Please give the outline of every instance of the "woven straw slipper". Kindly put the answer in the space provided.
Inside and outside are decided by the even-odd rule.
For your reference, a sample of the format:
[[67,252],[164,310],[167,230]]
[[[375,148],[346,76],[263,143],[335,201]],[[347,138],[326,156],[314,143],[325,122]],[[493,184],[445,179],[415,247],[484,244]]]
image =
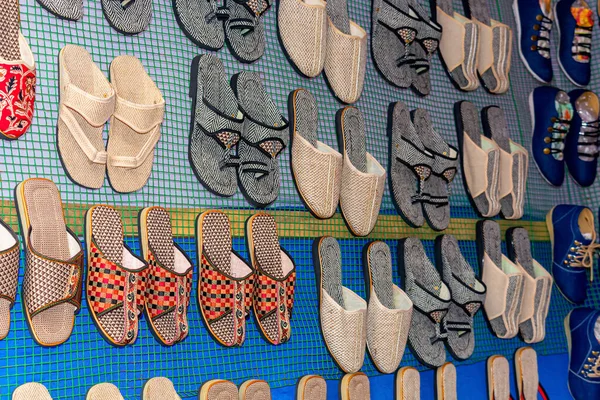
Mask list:
[[538,391],[543,391],[539,382],[537,355],[536,351],[530,347],[524,347],[518,349],[515,354],[515,369],[518,392],[518,398],[524,400],[534,400],[538,399]]
[[15,301],[17,291],[19,270],[20,252],[20,248],[18,238],[14,232],[4,221],[0,220],[0,341],[8,335],[11,321],[10,311]]
[[456,368],[452,363],[448,362],[436,369],[436,393],[437,391],[436,400],[457,400],[457,379]]
[[110,121],[109,139],[107,147],[108,156],[107,169],[109,181],[115,191],[124,193],[131,192],[141,189],[149,179],[154,159],[154,149],[160,137],[160,129],[164,116],[165,102],[159,90],[137,58],[123,55],[116,58],[111,62],[110,71],[111,82],[114,87],[116,97],[115,110]]
[[231,228],[229,220],[226,214],[220,211],[210,210],[198,215],[196,222],[197,251],[199,268],[198,301],[202,316],[208,330],[215,340],[226,347],[241,346],[244,342],[246,330],[246,318],[249,314],[252,301],[253,283],[253,270],[232,247]]
[[132,35],[140,33],[146,30],[150,22],[152,14],[152,0],[126,0],[122,1],[106,0],[102,0],[101,2],[104,15],[110,26],[120,33],[127,35]]
[[193,264],[180,247],[173,241],[171,221],[167,210],[161,207],[149,207],[141,210],[139,216],[139,234],[143,257],[149,265],[146,281],[145,308],[146,319],[155,338],[164,345],[169,346],[181,341],[187,337],[189,330],[187,315],[193,276]]
[[510,392],[510,386],[509,365],[507,360],[505,357],[498,355],[493,355],[488,358],[487,363],[488,398],[490,400],[512,399]]
[[414,61],[410,64],[413,76],[411,86],[414,91],[421,96],[425,96],[429,94],[431,90],[430,74],[429,72],[431,67],[430,63],[432,58],[438,47],[442,34],[442,28],[430,19],[426,12],[420,4],[415,1],[411,1],[411,6],[420,21],[420,26],[417,30],[416,36],[414,40],[410,45],[411,51],[414,55]]
[[77,21],[83,17],[83,0],[36,0],[40,5],[49,12],[59,18],[73,21]]
[[282,115],[273,100],[266,91],[258,73],[248,72],[242,72],[232,76],[231,85],[239,103],[239,107],[245,118],[243,126],[242,137],[238,149],[239,162],[238,175],[238,183],[241,191],[249,203],[256,207],[265,207],[274,202],[279,194],[280,180],[280,168],[277,157],[287,145],[289,139],[288,122]]
[[114,208],[104,205],[98,205],[90,208],[86,214],[85,236],[88,265],[86,292],[88,307],[93,320],[102,336],[110,343],[117,346],[131,344],[136,340],[138,331],[138,315],[143,304],[142,294],[145,288],[145,277],[147,273],[147,264],[133,253],[131,249],[124,243],[123,228],[120,215]]
[[469,101],[461,101],[456,103],[454,108],[456,128],[461,155],[461,163],[465,188],[474,209],[482,217],[492,217],[497,215],[500,211],[499,195],[500,159],[500,149],[494,140],[481,134],[478,109]]
[[497,222],[490,220],[478,221],[476,226],[477,236],[477,245],[478,257],[482,279],[487,289],[484,308],[487,319],[494,334],[500,338],[507,339],[515,337],[518,332],[518,326],[524,282],[524,271],[501,252],[501,241],[500,228]]
[[52,400],[52,398],[46,387],[39,383],[32,382],[21,385],[15,389],[12,395],[12,400]]
[[532,257],[531,250],[531,246],[527,230],[520,227],[507,229],[506,237],[507,250],[509,257],[513,262],[524,270],[524,282],[522,300],[519,319],[519,330],[522,337],[526,343],[534,343],[541,342],[545,336],[545,322],[548,314],[553,282],[552,276]]
[[229,381],[220,379],[215,379],[204,383],[201,387],[199,392],[198,399],[201,400],[220,400],[225,399],[238,400],[239,393],[236,385]]
[[175,0],[172,2],[175,16],[180,28],[191,41],[204,49],[216,51],[223,47],[224,43],[224,32],[222,22],[223,16],[223,11],[218,8],[216,0],[203,1],[197,0]]
[[280,0],[278,4],[277,14],[278,22],[278,32],[282,47],[288,59],[297,70],[303,75],[310,78],[317,76],[323,71],[326,53],[327,15],[326,10],[326,2],[322,0]]
[[353,21],[349,19],[347,7],[347,0],[328,0],[326,7],[328,17],[327,22],[327,46],[324,67],[325,76],[329,86],[336,97],[344,103],[353,103],[358,100],[362,92],[366,70],[367,54],[367,34],[365,30]]
[[482,118],[483,126],[486,137],[490,138],[497,144],[499,153],[499,166],[498,199],[502,216],[507,219],[519,219],[523,216],[529,158],[528,151],[523,147],[510,139],[508,130],[507,121],[503,110],[496,106],[491,106],[482,110]]
[[398,213],[406,223],[413,227],[421,227],[425,222],[422,205],[420,201],[423,197],[423,191],[425,187],[425,182],[430,178],[434,161],[434,155],[426,150],[417,133],[411,119],[410,114],[404,103],[399,102],[390,104],[388,116],[389,156],[389,185],[392,199]]
[[124,400],[123,396],[119,390],[114,384],[108,383],[101,383],[93,386],[88,391],[86,396],[86,400]]
[[340,383],[341,400],[370,400],[370,384],[367,375],[361,372],[356,372],[344,375]]
[[326,382],[324,378],[318,375],[307,375],[302,377],[299,381],[297,385],[297,400],[327,400],[327,387]]
[[243,116],[238,107],[238,102],[227,80],[224,68],[220,59],[212,55],[203,55],[195,57],[192,63],[189,94],[192,99],[191,119],[189,145],[189,161],[197,178],[208,191],[220,196],[232,196],[237,190],[237,178],[236,174],[237,160],[234,154],[241,136],[243,121]]
[[142,393],[142,400],[181,400],[181,397],[177,393],[171,380],[167,378],[163,377],[156,377],[152,378],[145,382]]
[[418,370],[413,367],[403,367],[397,372],[396,381],[396,400],[420,400],[420,375]]
[[112,86],[98,67],[93,61],[91,55],[82,47],[67,44],[59,53],[59,80],[60,94],[59,117],[57,127],[57,145],[60,158],[66,173],[70,179],[81,186],[93,189],[99,189],[103,184],[106,170],[107,154],[102,136],[104,125],[115,112],[115,93]]
[[317,140],[318,120],[318,112],[316,100],[310,92],[304,89],[298,89],[290,93],[288,103],[288,110],[290,114],[291,144],[291,168],[294,181],[301,199],[312,214],[318,218],[326,219],[332,217],[336,210],[339,201],[343,160],[341,154],[327,145]]
[[390,249],[387,244],[381,241],[375,241],[366,245],[363,251],[363,265],[368,305],[367,330],[367,346],[373,362],[379,371],[383,373],[392,373],[396,371],[403,357],[411,321],[413,305],[408,296],[392,282],[392,262]]
[[267,382],[262,380],[252,379],[247,381],[246,381],[240,386],[239,391],[239,400],[272,400],[271,395],[270,388]]
[[382,200],[386,176],[386,171],[372,155],[366,151],[366,133],[363,115],[357,108],[348,106],[338,111],[336,115],[336,129],[341,150],[344,158],[343,163],[340,199],[340,208],[345,221],[351,232],[357,236],[366,236],[371,232],[377,221]]
[[296,267],[292,257],[280,245],[275,221],[272,216],[265,213],[258,213],[248,218],[246,225],[246,241],[255,275],[255,279],[253,295],[253,309],[257,324],[266,340],[274,345],[283,344],[291,338],[291,324],[296,276]]
[[265,40],[263,15],[270,9],[272,0],[225,0],[223,9],[225,41],[232,55],[240,61],[244,63],[250,63],[255,61],[262,57],[265,47]]
[[342,257],[340,247],[336,239],[332,237],[317,238],[313,243],[312,252],[319,302],[319,317],[323,338],[329,352],[338,366],[345,372],[350,373],[359,371],[363,365],[366,347],[367,331],[367,303],[353,291],[342,285]]
[[36,79],[36,68],[34,56],[20,29],[20,13],[18,0],[4,0],[0,6],[0,36],[2,40],[0,44],[0,72],[2,79],[0,86],[0,97],[4,100],[0,106],[0,137],[10,140],[16,139],[25,134],[31,125],[34,110]]
[[21,182],[15,189],[15,201],[19,216],[20,230],[23,237],[26,257],[22,291],[23,308],[29,328],[35,341],[42,346],[54,346],[64,343],[70,336],[75,323],[75,314],[79,311],[81,304],[81,287],[83,271],[83,252],[80,241],[74,233],[66,226],[60,194],[55,184],[51,180],[40,178],[32,178]]

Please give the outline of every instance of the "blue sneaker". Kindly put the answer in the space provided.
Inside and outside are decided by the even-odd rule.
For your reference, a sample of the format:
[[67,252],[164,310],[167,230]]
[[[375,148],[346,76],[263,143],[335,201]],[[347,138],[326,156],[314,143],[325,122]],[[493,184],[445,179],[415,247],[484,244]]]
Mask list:
[[562,295],[570,302],[577,304],[582,304],[586,300],[587,282],[586,269],[590,269],[590,279],[593,279],[593,271],[594,253],[599,245],[595,242],[596,236],[594,225],[594,215],[589,208],[581,206],[564,204],[556,206],[549,211],[546,217],[546,223],[550,235],[552,246],[553,262],[551,270],[555,282]]
[[564,157],[566,165],[570,174],[577,183],[584,187],[591,186],[596,178],[598,151],[599,151],[598,142],[600,134],[600,123],[599,119],[600,109],[600,102],[596,94],[590,91],[581,89],[577,89],[570,92],[569,96],[574,109],[573,118],[571,122],[569,133],[565,139]]
[[600,399],[600,311],[589,308],[582,308],[573,309],[566,317],[564,322],[566,335],[568,344],[569,356],[568,388],[574,400],[583,400]]
[[558,50],[558,61],[561,68],[569,80],[574,84],[578,86],[585,86],[589,84],[590,80],[590,66],[592,35],[592,31],[594,23],[593,13],[586,0],[559,0],[554,7],[554,12],[558,28],[559,43]]
[[550,55],[550,36],[553,23],[553,18],[551,4],[550,0],[513,0],[513,10],[517,27],[519,48],[519,54],[524,64],[531,74],[538,80],[544,83],[550,83],[553,76],[552,65]]
[[565,172],[563,154],[565,137],[568,132],[573,113],[573,108],[567,93],[557,88],[549,86],[540,86],[531,92],[529,100],[533,133],[531,151],[535,162],[541,174],[548,183],[555,186],[561,186],[564,180]]

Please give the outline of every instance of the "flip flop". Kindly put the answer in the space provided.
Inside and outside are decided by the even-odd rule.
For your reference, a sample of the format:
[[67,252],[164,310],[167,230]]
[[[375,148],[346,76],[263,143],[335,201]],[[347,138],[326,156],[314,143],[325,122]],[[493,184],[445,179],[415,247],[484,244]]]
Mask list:
[[189,332],[187,309],[189,305],[193,274],[193,264],[180,247],[173,240],[170,216],[165,208],[155,206],[142,209],[138,216],[140,245],[144,259],[149,265],[146,284],[146,298],[144,310],[149,327],[157,340],[165,346],[171,346],[185,339]]
[[509,363],[505,357],[498,355],[490,356],[487,361],[488,400],[500,400],[507,399],[512,400],[510,392]]
[[116,98],[115,109],[110,121],[109,139],[107,147],[108,156],[107,171],[109,181],[114,190],[121,193],[127,193],[136,191],[142,188],[149,179],[153,164],[155,147],[160,137],[160,129],[164,116],[165,102],[158,88],[147,73],[140,61],[136,57],[123,55],[116,58],[111,62],[110,75]]
[[455,366],[452,363],[448,362],[436,369],[436,382],[437,400],[457,400],[457,375]]
[[120,1],[108,0],[102,0],[101,2],[103,13],[110,26],[120,33],[127,35],[131,35],[138,34],[146,30],[150,22],[152,14],[152,0],[124,0]]
[[265,48],[265,40],[263,15],[270,9],[273,0],[224,0],[223,14],[225,41],[232,55],[241,62],[246,63],[251,63],[259,59],[263,55]]
[[239,393],[239,400],[271,400],[271,395],[270,388],[267,382],[262,380],[252,379],[247,381],[246,381],[240,386]]
[[239,395],[238,389],[236,385],[229,381],[220,379],[215,379],[204,383],[201,387],[199,392],[198,399],[201,400],[217,400],[226,399],[237,400]]
[[14,232],[4,221],[0,219],[0,340],[4,339],[8,335],[10,327],[11,319],[10,311],[14,305],[17,292],[20,258],[20,247],[18,238]]
[[52,400],[52,398],[46,387],[39,383],[31,382],[29,383],[23,384],[16,388],[12,394],[12,400]]
[[235,154],[241,135],[244,121],[235,96],[227,80],[224,68],[220,59],[212,55],[203,55],[195,57],[192,63],[190,82],[190,96],[192,100],[190,133],[189,140],[189,161],[197,178],[208,191],[220,196],[232,196],[237,190],[236,168],[238,164]]
[[356,372],[344,375],[340,384],[341,400],[370,400],[370,384],[367,375],[361,372]]
[[86,400],[124,400],[124,399],[118,388],[114,385],[110,383],[101,383],[93,386],[88,391],[86,396]]
[[177,393],[171,380],[167,378],[163,377],[156,377],[152,378],[145,382],[142,393],[142,400],[181,400],[181,397]]
[[198,215],[196,222],[197,249],[199,270],[199,277],[197,297],[203,319],[210,334],[219,343],[227,347],[241,346],[245,340],[246,330],[246,317],[249,317],[252,299],[254,271],[232,247],[231,228],[227,215],[220,211],[210,210]]
[[59,18],[73,21],[77,21],[83,17],[83,0],[37,0],[38,3],[46,10],[52,14]]
[[420,375],[418,370],[413,367],[403,367],[398,372],[396,378],[396,398],[399,400],[420,400]]
[[515,369],[518,392],[519,399],[524,400],[538,400],[538,391],[543,391],[539,382],[537,355],[536,351],[530,347],[524,347],[518,349],[515,354]]
[[53,181],[41,178],[32,178],[19,183],[15,189],[15,201],[25,248],[25,268],[22,289],[23,308],[29,329],[35,341],[40,345],[46,347],[56,346],[65,342],[71,335],[75,322],[75,315],[80,311],[83,268],[83,251],[79,239],[65,224],[62,201],[58,190]]
[[327,400],[327,387],[326,382],[324,378],[318,375],[307,375],[302,377],[299,381],[297,385],[297,400]]
[[291,322],[294,298],[294,291],[296,279],[296,266],[290,254],[280,247],[275,220],[269,215],[265,213],[258,213],[248,218],[246,225],[246,241],[255,275],[255,279],[253,295],[253,309],[257,324],[266,340],[274,345],[284,344],[291,338]]
[[342,258],[339,244],[334,237],[320,237],[313,242],[312,252],[319,302],[319,316],[322,335],[327,348],[332,357],[341,370],[347,373],[351,373],[359,371],[363,365],[366,347],[367,333],[367,303],[354,292],[342,285]]
[[251,72],[242,72],[232,76],[231,85],[239,103],[239,107],[245,118],[241,139],[238,149],[239,162],[238,175],[238,182],[240,189],[248,202],[254,206],[263,208],[274,202],[278,198],[280,183],[280,168],[277,157],[286,147],[289,139],[288,122],[279,111],[274,101],[267,93],[263,85],[259,74]]
[[343,161],[341,154],[327,145],[317,140],[318,120],[318,112],[316,100],[310,92],[304,89],[298,89],[290,93],[288,104],[291,134],[291,165],[292,175],[299,194],[304,203],[311,213],[318,218],[327,219],[333,216],[339,202]]
[[222,23],[222,19],[226,17],[223,10],[218,7],[216,0],[205,1],[201,0],[172,0],[173,8],[176,19],[180,28],[191,41],[202,48],[209,50],[216,51],[223,47],[224,43],[224,32]]

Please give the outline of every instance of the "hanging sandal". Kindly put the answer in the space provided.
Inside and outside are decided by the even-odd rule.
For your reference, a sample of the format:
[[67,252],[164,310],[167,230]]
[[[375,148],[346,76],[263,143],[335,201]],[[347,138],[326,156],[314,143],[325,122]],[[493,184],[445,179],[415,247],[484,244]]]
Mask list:
[[370,400],[370,383],[367,375],[361,372],[356,372],[344,375],[340,383],[341,400]]
[[448,362],[436,369],[436,389],[437,393],[436,400],[457,400],[457,375],[455,366],[452,363]]
[[59,18],[64,19],[71,21],[75,21],[80,20],[83,16],[83,0],[37,0],[38,3],[46,10],[52,14]]
[[539,381],[538,365],[537,360],[537,353],[532,347],[522,347],[517,350],[515,354],[515,369],[518,392],[519,400],[538,400],[538,392],[544,400],[549,399],[545,391]]
[[420,400],[420,375],[418,370],[413,367],[403,367],[397,372],[396,381],[396,400]]
[[201,387],[199,392],[198,399],[201,400],[217,400],[226,399],[237,400],[239,395],[238,389],[236,385],[229,381],[220,379],[215,379],[204,383]]
[[209,50],[216,51],[223,47],[224,43],[224,33],[222,21],[226,16],[224,10],[218,7],[216,0],[174,0],[172,4],[177,23],[185,35],[194,43],[202,48]]
[[120,33],[127,35],[131,35],[138,34],[146,30],[150,22],[152,14],[152,0],[101,0],[102,9],[105,17],[110,26]]
[[493,355],[488,358],[487,363],[488,398],[488,400],[512,400],[512,397],[510,393],[510,388],[509,365],[507,360],[505,357],[498,355]]
[[263,15],[270,9],[272,0],[225,0],[223,9],[219,11],[223,15],[225,40],[232,55],[241,62],[246,63],[251,63],[259,59],[263,55],[265,48],[265,40]]
[[267,382],[262,380],[254,379],[246,381],[240,386],[239,393],[239,400],[272,400],[271,395],[270,388]]
[[11,319],[10,311],[14,304],[17,292],[20,258],[20,248],[18,238],[14,232],[4,221],[0,219],[0,315],[0,340],[2,340],[8,335],[10,327]]
[[317,375],[307,375],[302,377],[299,381],[297,385],[297,400],[327,400],[327,387],[325,379],[321,376]]
[[431,90],[430,72],[431,64],[431,60],[435,52],[437,51],[442,34],[442,28],[428,17],[427,13],[420,4],[415,1],[411,1],[411,6],[420,21],[420,26],[417,31],[414,41],[410,45],[411,51],[414,55],[414,60],[410,65],[412,72],[412,77],[411,88],[418,94],[422,96],[428,95]]

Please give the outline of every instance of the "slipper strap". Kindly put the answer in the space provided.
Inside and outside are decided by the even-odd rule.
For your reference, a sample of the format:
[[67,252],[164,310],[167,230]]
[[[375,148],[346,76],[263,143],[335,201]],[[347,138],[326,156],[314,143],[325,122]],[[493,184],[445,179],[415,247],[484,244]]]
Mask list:
[[204,98],[198,104],[195,113],[195,123],[198,124],[203,133],[212,138],[224,149],[230,149],[236,146],[240,139],[243,123],[243,115],[238,110],[237,115],[227,115],[210,104]]
[[17,242],[10,248],[1,252],[0,253],[0,274],[2,278],[0,281],[0,297],[9,301],[11,306],[13,305],[16,297],[18,283],[19,265],[20,254],[19,243]]

